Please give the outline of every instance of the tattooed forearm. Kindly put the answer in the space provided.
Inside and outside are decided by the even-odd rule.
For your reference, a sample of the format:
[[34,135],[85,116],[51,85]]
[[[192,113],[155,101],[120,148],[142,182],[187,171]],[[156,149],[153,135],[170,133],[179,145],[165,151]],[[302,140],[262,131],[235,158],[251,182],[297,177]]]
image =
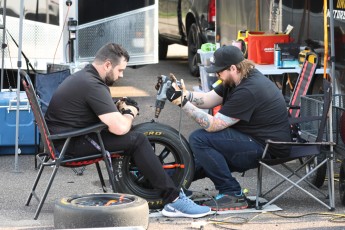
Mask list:
[[211,118],[211,116],[202,110],[189,103],[187,103],[183,108],[183,109],[188,116],[196,121],[202,128],[207,129],[210,125],[210,120],[209,115]]
[[204,102],[203,98],[198,97],[200,98],[195,97],[197,98],[193,98],[192,102],[194,102],[197,106],[205,104],[204,103]]
[[187,103],[183,108],[183,109],[189,117],[193,119],[203,128],[209,132],[214,132],[222,130],[238,122],[240,120],[239,119],[228,117],[219,113],[218,113],[214,116],[212,116],[203,110],[196,107],[192,104],[191,103]]

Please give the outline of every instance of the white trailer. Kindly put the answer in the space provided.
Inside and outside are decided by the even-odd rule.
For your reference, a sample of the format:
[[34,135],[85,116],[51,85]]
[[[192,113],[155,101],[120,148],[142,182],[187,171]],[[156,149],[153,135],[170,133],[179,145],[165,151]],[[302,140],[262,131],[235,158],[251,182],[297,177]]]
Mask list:
[[[119,0],[115,1],[109,0],[90,1],[82,0],[25,0],[23,14],[22,52],[35,70],[39,72],[46,72],[48,66],[55,66],[57,70],[61,65],[68,66],[72,69],[80,67],[80,63],[90,62],[99,48],[107,42],[113,42],[121,44],[127,49],[131,57],[128,66],[134,66],[154,63],[158,63],[158,5],[157,0],[138,1],[134,0]],[[1,76],[1,90],[9,85],[15,85],[12,81],[11,73],[15,72],[17,68],[18,52],[17,44],[19,39],[20,0],[0,0],[0,23],[6,33],[0,33],[0,41],[3,41],[1,61],[3,64],[4,76]],[[26,68],[25,57],[22,62],[22,68]]]

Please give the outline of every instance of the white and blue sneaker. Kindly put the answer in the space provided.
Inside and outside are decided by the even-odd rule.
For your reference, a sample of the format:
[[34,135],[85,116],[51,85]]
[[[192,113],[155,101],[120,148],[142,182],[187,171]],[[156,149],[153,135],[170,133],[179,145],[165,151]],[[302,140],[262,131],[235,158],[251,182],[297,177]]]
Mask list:
[[185,194],[181,189],[181,191],[178,198],[173,202],[165,205],[163,210],[162,211],[162,215],[169,217],[182,217],[199,218],[207,215],[211,213],[211,209],[209,207],[205,206],[198,205],[195,203],[185,195]]

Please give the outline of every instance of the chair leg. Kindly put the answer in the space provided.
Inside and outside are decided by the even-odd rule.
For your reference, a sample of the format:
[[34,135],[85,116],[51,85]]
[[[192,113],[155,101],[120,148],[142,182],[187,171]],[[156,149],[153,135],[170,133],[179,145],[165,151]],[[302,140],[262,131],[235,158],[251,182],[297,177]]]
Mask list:
[[331,159],[327,161],[327,169],[328,183],[329,201],[330,211],[336,210],[335,209],[335,204],[334,187],[334,162],[333,160],[334,154],[332,153]]
[[292,185],[273,199],[271,200],[263,206],[263,208],[271,204],[282,196],[293,188],[295,187],[299,189],[321,204],[329,209],[331,209],[332,208],[322,201],[305,189],[300,186],[299,183],[309,176],[309,175],[317,170],[321,165],[321,164],[314,168],[314,169],[304,176],[297,181],[295,182],[291,180],[276,170],[263,163],[261,164],[266,167],[271,171],[275,173],[286,180],[287,181],[291,183]]
[[[30,203],[33,195],[37,200],[39,200],[35,192],[35,190],[42,174],[43,170],[45,166],[41,163],[35,180],[30,193],[29,197],[28,197],[25,205],[28,206]],[[45,162],[48,157],[46,156],[44,157],[42,162]]]
[[115,178],[114,171],[112,165],[111,158],[109,152],[106,151],[106,156],[104,156],[104,160],[108,174],[110,183],[113,191],[114,193],[117,192],[115,184]]
[[262,209],[262,205],[261,207],[260,202],[259,200],[262,194],[262,171],[263,169],[260,163],[259,162],[257,177],[257,186],[256,203],[256,209]]
[[96,164],[96,167],[99,177],[103,192],[106,193],[107,191],[105,183],[102,172],[100,168],[99,162],[94,163]]
[[55,165],[52,173],[47,186],[41,200],[40,201],[35,214],[34,218],[36,221],[38,217],[42,208],[46,198],[50,189],[57,172],[57,171],[59,167]]
[[[310,158],[309,160],[301,164],[298,168],[294,169],[292,169],[285,164],[282,164],[280,165],[286,169],[291,172],[288,176],[285,177],[290,178],[293,176],[296,176],[300,178],[302,178],[302,177],[298,172],[305,167],[305,165],[309,163],[313,158]],[[327,195],[324,193],[314,185],[310,182],[308,180],[304,180],[309,186],[319,193],[327,198]],[[285,182],[287,181],[283,179],[277,184],[269,190],[262,195],[265,196],[270,193],[270,192],[274,190]],[[324,164],[324,162],[319,163],[322,164]]]

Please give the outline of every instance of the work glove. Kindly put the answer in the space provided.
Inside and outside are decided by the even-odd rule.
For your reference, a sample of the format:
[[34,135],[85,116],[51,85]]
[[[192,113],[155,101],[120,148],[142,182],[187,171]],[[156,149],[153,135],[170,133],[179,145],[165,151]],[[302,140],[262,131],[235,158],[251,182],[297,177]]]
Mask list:
[[[168,100],[172,102],[172,103],[181,107],[181,103],[183,107],[187,102],[188,101],[185,97],[188,91],[186,90],[183,79],[180,80],[182,81],[177,83],[177,82],[176,78],[171,74],[170,76],[173,76],[175,79],[175,81],[173,82],[171,87],[167,89],[166,96]],[[183,95],[183,99],[182,97]]]
[[123,114],[129,114],[133,116],[134,119],[138,114],[139,110],[138,103],[134,100],[130,98],[126,97],[124,97],[115,102],[115,103],[119,111]]

